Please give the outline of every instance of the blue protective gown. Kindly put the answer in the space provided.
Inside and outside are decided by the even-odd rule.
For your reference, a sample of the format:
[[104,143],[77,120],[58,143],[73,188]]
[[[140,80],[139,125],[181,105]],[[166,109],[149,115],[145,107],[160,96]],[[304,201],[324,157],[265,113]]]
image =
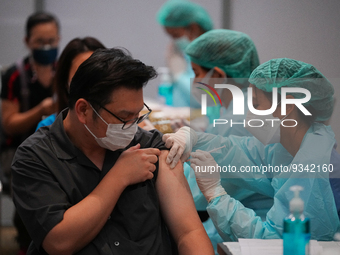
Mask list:
[[186,69],[180,74],[175,76],[174,74],[173,79],[172,89],[173,97],[173,106],[176,107],[188,107],[199,108],[200,104],[192,97],[191,98],[190,87],[191,81],[195,76],[195,75],[192,69],[190,60],[188,56],[184,54],[184,58],[186,62]]
[[[273,204],[273,198],[266,195],[260,194],[240,186],[235,185],[233,180],[223,178],[221,183],[225,190],[234,198],[242,202],[246,206],[256,210],[257,215],[264,217]],[[230,123],[231,119],[235,123],[242,123],[245,119],[245,115],[233,115],[233,101],[231,101],[228,107],[229,108],[221,107],[220,111],[221,113],[220,117],[213,117],[216,118],[228,120],[228,124],[221,124],[214,127],[212,123],[209,125],[204,133],[198,133],[201,138],[206,136],[211,137],[207,133],[228,137],[229,135],[248,136],[253,136],[244,127],[242,124],[236,124],[231,127]],[[205,211],[207,206],[207,202],[204,196],[199,189],[196,181],[194,172],[186,162],[184,165],[184,173],[188,181],[195,203],[196,209],[200,211]],[[213,224],[210,218],[205,222],[203,224],[205,229],[216,251],[217,244],[223,241]],[[244,103],[244,111],[246,114],[248,110],[247,97],[247,88],[242,89],[245,98]],[[193,151],[199,149],[204,150],[206,147],[201,144],[194,146]]]
[[334,167],[334,171],[330,173],[330,182],[334,197],[338,213],[338,215],[340,220],[340,154],[335,150],[335,146],[332,151],[331,158],[331,163]]
[[[236,124],[231,127],[230,123],[231,119],[234,123],[242,123],[245,119],[246,115],[233,115],[233,101],[231,101],[228,107],[229,108],[221,107],[221,116],[218,118],[228,120],[228,124],[220,124],[213,126],[213,124],[209,125],[205,133],[198,133],[199,140],[208,141],[210,140],[211,134],[219,135],[223,137],[228,137],[229,135],[248,136],[252,136],[249,131],[244,128],[243,124]],[[226,179],[222,179],[222,185],[227,191],[231,196],[238,200],[242,200],[252,196],[253,200],[259,201],[262,200],[266,200],[258,204],[262,205],[257,207],[268,210],[272,206],[267,204],[271,202],[264,197],[256,196],[255,192],[251,191],[239,186],[235,185]],[[203,195],[198,188],[193,170],[186,164],[184,164],[184,171],[189,183],[190,188],[191,188],[196,206],[197,210],[206,210],[207,203]],[[197,144],[193,147],[193,151],[198,149],[203,150],[207,150],[214,149],[214,147],[208,145],[211,144],[202,142]],[[244,88],[243,91],[245,98],[244,102],[244,106],[245,114],[248,110],[247,103],[247,88]],[[219,151],[215,153],[219,154]],[[206,149],[209,147],[211,149]]]
[[55,122],[56,117],[56,113],[55,113],[53,114],[52,114],[39,122],[37,126],[36,131],[41,127],[48,126],[52,124],[53,124],[54,120]]
[[[301,185],[304,189],[300,195],[305,204],[303,214],[311,219],[311,238],[318,240],[331,240],[336,232],[340,230],[340,224],[335,201],[329,178],[329,172],[320,170],[323,165],[327,166],[332,162],[331,157],[335,143],[334,133],[330,127],[319,123],[314,123],[309,129],[305,135],[299,150],[293,159],[280,143],[264,146],[255,137],[234,137],[225,138],[218,136],[210,136],[200,137],[197,145],[206,150],[226,145],[226,148],[212,154],[219,166],[236,166],[236,172],[221,172],[221,178],[227,178],[233,182],[255,192],[274,197],[274,203],[268,212],[264,221],[251,209],[245,207],[237,200],[228,195],[224,195],[213,199],[207,206],[207,210],[213,222],[219,233],[224,240],[237,240],[237,238],[258,238],[262,239],[277,238],[282,238],[283,226],[283,220],[289,213],[289,202],[293,197],[293,193],[288,189],[294,185]],[[304,169],[312,169],[314,163],[314,172],[309,171],[283,172],[264,172],[256,173],[252,172],[242,173],[238,170],[243,166],[284,166],[293,168],[302,165]]]

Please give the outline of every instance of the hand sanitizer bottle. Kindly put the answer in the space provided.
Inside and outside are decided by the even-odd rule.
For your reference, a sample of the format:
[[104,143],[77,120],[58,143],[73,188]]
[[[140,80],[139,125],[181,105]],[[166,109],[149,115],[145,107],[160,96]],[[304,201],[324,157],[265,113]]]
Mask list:
[[172,89],[172,81],[169,69],[166,67],[160,67],[158,70],[159,75],[160,73],[160,83],[158,89],[158,94],[162,104],[171,105],[172,105],[173,100]]
[[295,185],[289,189],[294,192],[294,198],[289,202],[291,215],[284,219],[283,240],[283,255],[309,255],[310,253],[309,244],[310,236],[310,220],[303,215],[304,204],[303,200],[299,196],[299,192],[303,190],[302,186]]

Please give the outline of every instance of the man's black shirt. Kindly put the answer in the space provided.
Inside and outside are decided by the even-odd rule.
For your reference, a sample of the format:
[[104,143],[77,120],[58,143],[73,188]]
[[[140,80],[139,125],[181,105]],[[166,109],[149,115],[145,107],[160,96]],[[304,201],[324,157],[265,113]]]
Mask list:
[[[115,163],[123,150],[113,151],[107,150],[102,170],[100,170],[77,148],[72,143],[65,132],[63,125],[63,116],[67,113],[64,111],[51,126],[41,128],[19,146],[12,166],[13,178],[14,203],[33,240],[33,245],[31,244],[28,254],[46,254],[41,245],[48,232],[61,221],[66,210],[79,202],[91,193]],[[153,179],[137,184],[129,186],[124,190],[106,223],[95,239],[76,254],[171,254],[171,250],[168,232],[160,213],[159,203],[155,186],[158,170],[158,164]],[[161,134],[156,130],[149,132],[139,128],[129,147],[140,143],[142,148],[154,148],[165,149]]]

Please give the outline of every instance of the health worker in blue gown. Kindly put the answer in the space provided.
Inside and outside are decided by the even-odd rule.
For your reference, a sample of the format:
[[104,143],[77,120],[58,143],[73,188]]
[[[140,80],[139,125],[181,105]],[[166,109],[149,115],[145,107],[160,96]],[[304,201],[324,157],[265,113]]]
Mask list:
[[[207,103],[213,113],[212,108],[216,108],[221,113],[215,114],[206,113],[209,118],[217,118],[230,121],[231,119],[235,122],[242,122],[246,115],[237,115],[233,116],[233,96],[230,90],[227,89],[215,88],[215,84],[231,84],[239,88],[243,93],[245,97],[244,103],[245,113],[247,110],[247,87],[249,86],[248,79],[251,73],[259,64],[259,57],[254,43],[250,37],[246,34],[238,31],[223,29],[216,29],[207,32],[191,42],[185,51],[190,59],[192,68],[195,74],[195,78],[191,84],[191,92],[195,100],[200,103],[201,99],[202,90],[197,88],[202,88],[208,90],[217,99],[214,101],[208,98]],[[235,135],[242,136],[248,136],[252,135],[241,125],[238,125],[234,128],[229,125],[216,125],[210,124],[204,132],[216,134],[223,136]],[[217,92],[219,98],[213,93]],[[222,99],[220,103],[218,99]],[[219,107],[221,103],[223,107]]]
[[[186,141],[185,152],[191,151],[192,147],[201,149],[191,153],[191,168],[196,169],[195,173],[197,182],[208,203],[207,210],[213,222],[219,233],[224,240],[236,240],[240,238],[258,238],[263,239],[282,238],[283,226],[283,220],[289,213],[289,203],[294,194],[288,189],[295,184],[304,187],[301,197],[305,204],[304,215],[311,219],[311,238],[318,240],[332,240],[335,233],[340,230],[339,215],[340,210],[339,195],[339,155],[336,151],[336,142],[334,133],[331,127],[322,124],[331,117],[334,105],[334,89],[331,83],[312,65],[296,60],[283,58],[270,60],[256,68],[250,76],[249,80],[252,91],[252,111],[247,114],[247,123],[252,123],[256,119],[264,123],[269,119],[271,124],[262,126],[248,125],[247,128],[255,137],[241,137],[235,136],[223,137],[210,134],[201,134],[190,130],[191,136]],[[252,209],[246,207],[236,199],[235,200],[221,184],[221,179],[227,179],[233,184],[239,185],[248,189],[274,198],[274,202],[263,221]],[[204,172],[198,170],[208,166],[223,167],[226,171]],[[271,113],[264,116],[253,113],[271,109]],[[252,166],[263,171],[244,172]],[[225,147],[211,154],[207,151],[221,146]],[[172,134],[172,145],[176,147],[176,134]],[[232,167],[233,171],[227,171],[228,165]]]
[[[190,107],[190,79],[194,77],[194,74],[191,68],[190,61],[184,51],[191,41],[213,28],[213,22],[208,12],[202,6],[190,1],[184,0],[169,0],[160,8],[157,14],[157,21],[164,29],[167,34],[172,38],[172,42],[168,47],[166,53],[166,62],[171,74],[172,80],[172,86],[173,106],[178,107]],[[199,108],[199,103],[194,106]]]
[[[186,48],[186,52],[191,60],[191,64],[195,74],[195,78],[191,89],[195,99],[199,101],[201,97],[201,90],[195,87],[205,87],[202,83],[208,85],[207,89],[213,87],[215,83],[225,83],[232,84],[240,89],[245,94],[244,107],[247,111],[247,87],[249,86],[248,79],[251,73],[259,64],[259,60],[256,48],[254,43],[248,35],[242,32],[224,29],[215,29],[207,32],[196,39]],[[217,90],[223,104],[221,119],[232,119],[236,122],[241,122],[247,116],[243,115],[233,116],[233,97],[231,93],[228,89]],[[235,135],[242,136],[253,136],[241,125],[231,127],[228,125],[216,125],[210,124],[205,132],[217,134],[224,136]],[[184,166],[186,175],[193,194],[197,209],[200,210],[205,210],[207,204],[203,195],[198,189],[195,178],[190,178],[190,167],[186,163]],[[254,195],[255,192],[229,184],[225,187],[236,199],[243,200]],[[255,206],[258,208],[271,208],[272,200],[264,204],[263,197],[259,198],[262,202]],[[184,138],[190,136],[190,129],[184,126],[178,134],[182,133]],[[185,145],[185,139],[179,139],[178,143],[182,142],[183,148]],[[171,134],[165,134],[164,139],[173,135]]]
[[[190,59],[195,74],[195,78],[192,84],[191,91],[195,100],[200,101],[202,90],[195,88],[200,87],[210,90],[216,83],[225,83],[232,84],[241,90],[247,99],[248,79],[251,73],[259,64],[259,60],[256,48],[253,42],[249,36],[242,32],[224,29],[215,29],[207,32],[196,39],[186,48],[186,52]],[[221,183],[235,199],[237,198],[262,215],[265,215],[273,203],[273,198],[255,192],[233,184],[229,182]],[[230,91],[226,89],[215,89],[222,101],[222,107],[212,105],[208,105],[211,109],[215,108],[223,114],[216,118],[226,119],[232,119],[236,122],[241,122],[245,117],[245,115],[232,116],[233,110],[233,97]],[[196,182],[195,175],[188,164],[184,164],[184,171],[194,198],[197,211],[206,211],[207,202],[204,196],[199,189]],[[223,136],[235,135],[244,136],[252,136],[243,126],[231,127],[227,125],[213,127],[211,123],[205,131]],[[211,220],[207,220],[204,225],[209,236],[215,246],[222,241]],[[184,143],[186,137],[190,137],[190,130],[187,126],[181,129],[184,139],[178,139]],[[172,134],[165,134],[164,139]],[[245,103],[245,111],[248,107]]]

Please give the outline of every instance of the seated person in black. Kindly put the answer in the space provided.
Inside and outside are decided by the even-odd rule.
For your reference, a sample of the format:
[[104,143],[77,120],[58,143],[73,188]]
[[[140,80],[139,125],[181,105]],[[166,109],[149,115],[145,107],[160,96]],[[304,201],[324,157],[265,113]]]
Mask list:
[[80,65],[71,82],[69,108],[63,111],[52,125],[41,128],[31,136],[18,148],[12,165],[13,179],[14,203],[33,240],[28,251],[28,254],[145,254],[173,254],[168,229],[176,244],[179,254],[213,254],[213,248],[197,214],[190,191],[183,173],[183,168],[180,163],[172,171],[165,162],[168,151],[164,150],[160,132],[155,131],[149,132],[136,126],[145,116],[139,117],[139,113],[143,108],[143,86],[156,75],[154,68],[134,59],[122,49],[100,49]]

